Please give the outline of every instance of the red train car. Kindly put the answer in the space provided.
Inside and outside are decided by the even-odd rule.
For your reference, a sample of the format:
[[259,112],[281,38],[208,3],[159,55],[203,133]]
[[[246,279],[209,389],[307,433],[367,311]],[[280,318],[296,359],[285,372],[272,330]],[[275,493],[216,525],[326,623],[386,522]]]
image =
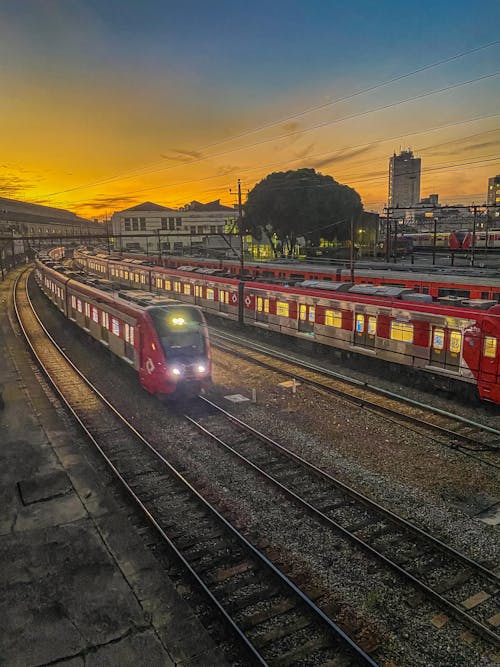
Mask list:
[[164,296],[144,291],[110,291],[109,281],[95,281],[91,284],[75,279],[74,271],[66,273],[63,267],[54,269],[37,260],[34,277],[42,290],[64,315],[109,349],[115,355],[134,368],[144,389],[150,393],[161,396],[174,396],[195,393],[210,383],[211,373],[210,349],[206,322],[201,309]]
[[[431,296],[405,287],[366,285],[352,285],[341,281],[317,282],[298,286],[286,286],[254,281],[244,281],[203,273],[158,267],[146,269],[145,280],[150,282],[152,291],[201,307],[206,312],[241,322],[248,326],[257,327],[308,340],[352,353],[411,368],[439,381],[440,386],[451,384],[476,389],[482,399],[500,404],[500,380],[498,364],[498,341],[500,337],[500,306],[494,301],[446,297],[447,303],[436,303]],[[101,271],[112,279],[122,282],[126,277],[130,286],[140,287],[141,276],[131,272],[128,261],[101,260]],[[95,263],[94,257],[78,252],[75,259],[85,268]]]

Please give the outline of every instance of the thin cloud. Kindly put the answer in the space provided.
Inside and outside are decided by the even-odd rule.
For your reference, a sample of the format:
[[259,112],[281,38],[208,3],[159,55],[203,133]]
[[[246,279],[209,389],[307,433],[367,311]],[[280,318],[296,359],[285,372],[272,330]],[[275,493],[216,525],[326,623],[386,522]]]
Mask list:
[[309,165],[315,168],[320,168],[327,165],[339,164],[345,161],[350,160],[361,155],[365,155],[372,151],[374,147],[372,144],[368,146],[350,150],[346,150],[339,153],[337,152],[330,156],[310,161]]
[[203,154],[198,151],[179,148],[170,148],[166,154],[161,154],[162,159],[177,161],[186,161],[186,158],[198,159],[202,158]]

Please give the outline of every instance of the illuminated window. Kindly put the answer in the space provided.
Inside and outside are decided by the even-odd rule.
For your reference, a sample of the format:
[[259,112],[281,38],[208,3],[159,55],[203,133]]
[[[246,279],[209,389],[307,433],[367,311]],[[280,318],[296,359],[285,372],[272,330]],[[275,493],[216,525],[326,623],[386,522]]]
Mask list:
[[309,316],[308,318],[310,323],[314,323],[315,321],[315,308],[314,306],[310,306],[309,309]]
[[140,282],[143,284],[147,283],[146,282],[146,278],[145,274],[141,274],[140,277]]
[[98,309],[92,306],[92,318],[94,322],[98,323],[99,321],[99,314]]
[[305,321],[306,319],[307,308],[305,304],[300,304],[299,309],[299,318],[301,321]]
[[414,342],[413,341],[413,325],[408,323],[403,322],[393,321],[391,324],[391,329],[390,336],[392,340],[410,343]]
[[112,325],[112,332],[117,336],[119,336],[120,332],[120,327],[118,318],[112,317],[112,321],[111,319]]
[[362,314],[357,314],[356,316],[355,327],[355,331],[360,334],[364,332],[364,315]]
[[215,298],[214,290],[211,288],[207,288],[206,291],[206,299],[209,300],[214,300]]
[[368,335],[376,335],[376,316],[369,316],[368,319],[368,327],[367,331]]
[[191,293],[191,285],[189,284],[185,284],[184,287],[184,294],[186,295],[190,295]]
[[90,318],[90,305],[87,303],[85,303],[85,316],[89,318]]
[[451,331],[450,336],[450,341],[449,348],[450,352],[455,354],[459,354],[461,349],[462,336],[461,332],[457,331]]
[[139,273],[135,273],[134,278],[134,282],[140,282],[140,275]]
[[280,316],[283,316],[288,317],[289,315],[289,304],[286,302],[277,301],[276,306],[276,314]]
[[269,313],[269,299],[260,297],[257,297],[256,304],[256,308],[258,312],[262,312]]
[[125,323],[124,329],[125,331],[125,338],[126,342],[132,345],[134,344],[134,327],[129,325],[130,324]]
[[440,328],[435,328],[433,334],[433,348],[436,350],[442,350],[444,347],[444,330]]
[[165,290],[170,291],[172,290],[171,280],[165,280],[164,287]]
[[328,326],[332,326],[340,328],[342,325],[342,316],[341,311],[325,310],[325,324]]
[[228,304],[229,302],[229,291],[223,290],[219,290],[219,302],[222,303]]
[[75,296],[71,296],[71,305],[73,309],[76,309],[76,298]]
[[180,293],[181,291],[181,283],[179,281],[175,281],[174,284],[174,291]]
[[156,286],[157,288],[162,289],[163,287],[163,282],[161,278],[156,278]]
[[109,329],[109,316],[107,312],[102,312],[102,326],[106,328],[107,329]]
[[485,336],[484,340],[484,344],[483,353],[485,357],[491,358],[495,358],[497,353],[497,339],[493,337]]
[[195,297],[200,297],[201,295],[201,287],[199,285],[195,285]]
[[77,299],[77,308],[78,312],[82,313],[82,301],[79,299]]
[[129,273],[128,271],[124,271],[124,279],[127,280],[129,279]]

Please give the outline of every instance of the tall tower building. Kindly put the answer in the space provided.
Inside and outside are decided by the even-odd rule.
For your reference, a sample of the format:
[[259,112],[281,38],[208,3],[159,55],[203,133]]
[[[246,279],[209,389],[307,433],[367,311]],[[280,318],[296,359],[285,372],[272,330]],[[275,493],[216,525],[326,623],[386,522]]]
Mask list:
[[496,175],[488,180],[487,203],[489,205],[497,206],[499,210],[493,209],[489,209],[490,217],[500,217],[500,175]]
[[405,151],[401,151],[399,155],[394,154],[390,159],[389,168],[389,185],[388,206],[401,208],[410,207],[414,205],[420,201],[420,192],[421,158],[415,158],[412,151],[409,149]]

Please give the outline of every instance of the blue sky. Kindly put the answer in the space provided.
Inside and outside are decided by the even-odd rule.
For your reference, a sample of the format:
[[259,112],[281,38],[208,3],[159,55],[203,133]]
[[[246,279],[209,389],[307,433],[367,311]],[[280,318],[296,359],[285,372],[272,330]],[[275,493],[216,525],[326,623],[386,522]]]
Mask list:
[[[417,148],[447,140],[456,142],[448,151],[449,164],[477,157],[478,166],[448,173],[436,171],[421,185],[449,197],[463,197],[483,191],[486,174],[500,172],[500,163],[478,164],[497,150],[499,118],[485,119],[436,134],[412,134],[441,124],[494,114],[500,98],[498,76],[402,105],[405,98],[494,73],[500,66],[499,44],[344,102],[239,139],[227,140],[248,130],[331,101],[500,38],[498,34],[498,2],[369,2],[343,3],[334,1],[218,2],[132,2],[113,0],[27,0],[0,4],[0,85],[10,93],[0,101],[0,116],[6,131],[0,180],[4,195],[42,201],[48,193],[74,191],[52,196],[51,203],[101,215],[105,199],[112,206],[135,201],[133,192],[152,188],[150,197],[169,205],[180,205],[185,199],[227,198],[228,187],[246,173],[249,187],[266,175],[280,158],[282,169],[316,165],[311,157],[324,150],[355,152],[352,160],[322,164],[322,171],[356,187],[370,208],[384,205],[386,182],[365,180],[373,173],[381,174],[393,149],[408,144]],[[165,170],[94,186],[86,186],[162,160]],[[473,151],[461,138],[485,131],[491,146]],[[338,121],[348,115],[359,114],[389,104],[397,106],[353,120]],[[186,152],[204,155],[205,161],[189,165],[178,157]],[[303,133],[287,140],[272,138],[292,129]],[[428,166],[446,163],[431,152],[426,158]],[[352,149],[362,141],[369,145],[364,155]],[[308,128],[323,122],[332,124],[316,131]],[[386,144],[379,139],[393,135],[399,137]],[[234,152],[211,157],[225,148]],[[270,142],[260,146],[252,145],[265,138]],[[471,143],[487,144],[481,137]]]

